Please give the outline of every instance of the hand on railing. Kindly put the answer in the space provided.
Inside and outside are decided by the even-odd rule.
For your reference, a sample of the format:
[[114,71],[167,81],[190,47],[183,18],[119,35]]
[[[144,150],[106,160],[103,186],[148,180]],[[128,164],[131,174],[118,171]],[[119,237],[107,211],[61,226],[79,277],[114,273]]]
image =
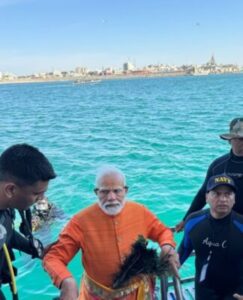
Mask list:
[[178,270],[180,266],[179,257],[177,253],[173,247],[169,245],[165,245],[161,247],[161,258],[164,259],[168,259],[168,262],[170,266],[170,275],[177,277],[175,278],[180,278],[178,271]]
[[183,220],[177,224],[174,229],[175,232],[179,232],[183,231],[185,223]]

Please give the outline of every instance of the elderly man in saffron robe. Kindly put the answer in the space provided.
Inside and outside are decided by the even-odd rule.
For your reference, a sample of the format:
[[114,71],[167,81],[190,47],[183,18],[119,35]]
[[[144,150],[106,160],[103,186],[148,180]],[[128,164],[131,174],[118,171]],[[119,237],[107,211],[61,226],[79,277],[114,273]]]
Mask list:
[[[91,300],[124,299],[128,300],[143,299],[154,299],[152,279],[148,276],[138,276],[132,279],[125,287],[118,289],[112,289],[112,284],[114,275],[119,269],[125,257],[130,253],[132,245],[136,240],[141,235],[158,243],[164,256],[168,254],[172,272],[176,275],[178,264],[178,258],[174,248],[175,244],[173,240],[172,232],[162,223],[144,206],[134,202],[126,200],[127,189],[125,175],[118,169],[112,166],[108,166],[101,169],[96,178],[96,186],[95,190],[98,200],[96,203],[81,211],[72,218],[61,233],[56,244],[53,245],[44,258],[44,267],[51,277],[55,286],[61,290],[60,300]],[[72,275],[67,269],[67,265],[80,249],[82,252],[82,263],[84,267],[84,272],[79,293],[76,282]]]

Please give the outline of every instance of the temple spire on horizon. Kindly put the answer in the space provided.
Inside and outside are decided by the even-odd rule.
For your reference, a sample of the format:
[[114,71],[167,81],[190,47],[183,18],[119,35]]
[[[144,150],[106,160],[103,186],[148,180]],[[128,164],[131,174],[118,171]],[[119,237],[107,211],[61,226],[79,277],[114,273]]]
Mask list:
[[215,60],[214,55],[213,53],[208,63],[210,65],[216,65],[216,61]]

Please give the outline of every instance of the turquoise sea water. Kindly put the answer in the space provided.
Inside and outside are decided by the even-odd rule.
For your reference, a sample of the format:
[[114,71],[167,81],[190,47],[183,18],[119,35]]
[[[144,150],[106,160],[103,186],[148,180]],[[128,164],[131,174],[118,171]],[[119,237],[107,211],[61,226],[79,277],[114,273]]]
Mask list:
[[[114,164],[126,172],[129,189],[129,198],[145,204],[169,226],[173,226],[182,218],[192,199],[203,180],[208,164],[216,157],[228,151],[229,145],[217,136],[228,131],[228,123],[232,118],[243,115],[243,74],[241,75],[222,75],[195,77],[156,78],[106,81],[93,85],[74,85],[70,82],[0,85],[0,109],[1,119],[0,124],[1,140],[0,151],[15,143],[27,142],[40,148],[53,163],[58,176],[50,185],[47,196],[66,213],[66,219],[59,220],[49,228],[44,228],[38,235],[47,243],[54,240],[67,220],[79,210],[95,201],[93,191],[96,168],[104,164]],[[48,300],[58,294],[47,275],[43,270],[39,261],[30,259],[25,255],[17,255],[16,264],[19,268],[18,284],[20,299],[25,300],[33,299],[34,294],[36,300]],[[69,266],[79,282],[81,274],[80,255]],[[185,266],[185,273],[189,272],[191,267],[190,263]],[[180,241],[180,235],[175,238]],[[4,290],[8,292],[7,286]]]

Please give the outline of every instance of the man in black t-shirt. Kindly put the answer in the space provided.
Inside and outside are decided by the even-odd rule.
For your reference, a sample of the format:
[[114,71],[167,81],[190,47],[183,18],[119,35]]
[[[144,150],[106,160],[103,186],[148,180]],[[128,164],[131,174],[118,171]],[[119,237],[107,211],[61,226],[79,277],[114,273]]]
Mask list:
[[235,211],[240,214],[243,214],[243,117],[233,119],[230,123],[230,128],[229,133],[222,134],[219,136],[223,139],[228,141],[231,145],[231,151],[213,161],[211,165],[209,166],[205,180],[195,197],[190,207],[186,213],[183,219],[180,223],[176,225],[176,231],[180,231],[183,230],[185,220],[190,213],[197,211],[201,209],[205,206],[206,202],[205,196],[206,192],[206,186],[209,179],[212,176],[220,174],[226,174],[231,177],[234,181],[237,188],[236,197],[236,202],[234,208]]

